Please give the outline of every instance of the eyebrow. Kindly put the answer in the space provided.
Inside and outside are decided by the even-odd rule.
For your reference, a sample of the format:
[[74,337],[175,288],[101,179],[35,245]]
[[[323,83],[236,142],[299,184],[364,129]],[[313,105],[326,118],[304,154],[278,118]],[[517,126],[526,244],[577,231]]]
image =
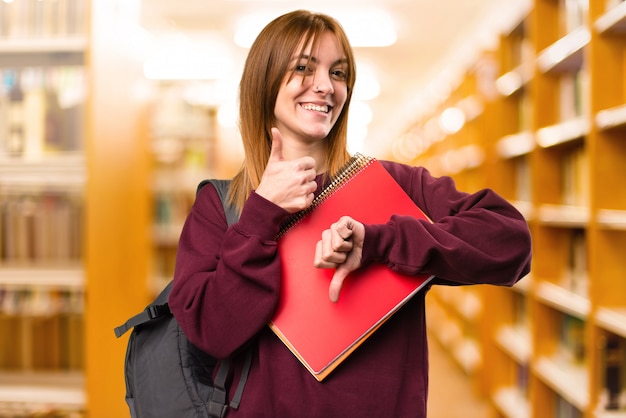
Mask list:
[[[316,57],[308,55],[309,54],[301,54],[296,56],[291,60],[293,61],[302,60],[302,59],[316,63],[319,61]],[[332,63],[332,66],[340,64],[347,64],[349,60],[345,57],[339,59]]]

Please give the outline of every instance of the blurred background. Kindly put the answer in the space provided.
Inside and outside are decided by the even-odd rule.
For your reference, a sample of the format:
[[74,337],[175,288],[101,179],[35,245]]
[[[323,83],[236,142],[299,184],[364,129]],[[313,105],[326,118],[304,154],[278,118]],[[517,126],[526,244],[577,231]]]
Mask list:
[[349,151],[426,167],[436,176],[452,176],[460,189],[472,192],[489,186],[514,204],[529,222],[534,242],[533,273],[510,289],[485,286],[433,289],[428,297],[431,356],[430,417],[626,417],[625,367],[626,361],[626,263],[622,255],[626,242],[626,146],[623,140],[626,119],[626,3],[620,0],[320,0],[316,1],[260,0],[0,0],[0,417],[125,417],[123,366],[127,336],[116,340],[112,329],[143,308],[171,280],[180,230],[202,178],[230,178],[239,168],[243,157],[237,125],[237,88],[250,43],[265,24],[282,13],[300,8],[327,13],[341,21],[354,47],[357,60],[357,82],[350,111]]

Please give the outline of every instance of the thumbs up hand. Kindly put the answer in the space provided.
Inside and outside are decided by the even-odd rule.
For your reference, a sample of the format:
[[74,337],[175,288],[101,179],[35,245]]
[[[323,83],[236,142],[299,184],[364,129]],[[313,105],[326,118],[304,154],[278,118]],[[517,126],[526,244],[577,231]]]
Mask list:
[[308,156],[286,161],[283,157],[283,139],[278,128],[272,128],[272,146],[268,162],[256,192],[258,194],[289,212],[294,213],[307,207],[312,203],[317,185],[315,181],[316,174],[315,167],[315,159]]

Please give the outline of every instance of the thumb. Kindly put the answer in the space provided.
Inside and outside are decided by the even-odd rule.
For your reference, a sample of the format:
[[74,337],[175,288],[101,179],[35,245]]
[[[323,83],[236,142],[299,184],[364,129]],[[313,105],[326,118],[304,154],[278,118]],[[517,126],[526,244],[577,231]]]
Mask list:
[[272,144],[270,154],[269,161],[279,161],[283,159],[282,150],[282,136],[278,128],[273,127],[275,128],[271,128],[272,138]]
[[329,297],[332,302],[338,302],[340,292],[344,281],[350,272],[347,268],[343,268],[341,264],[335,271],[329,286]]

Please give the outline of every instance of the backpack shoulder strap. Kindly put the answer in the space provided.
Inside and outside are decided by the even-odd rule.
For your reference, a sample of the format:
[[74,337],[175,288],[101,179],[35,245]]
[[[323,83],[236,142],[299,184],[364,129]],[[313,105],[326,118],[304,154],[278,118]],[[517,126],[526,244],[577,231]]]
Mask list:
[[237,209],[232,205],[228,203],[228,193],[231,182],[231,180],[219,179],[210,179],[204,180],[198,185],[196,192],[196,196],[204,186],[209,183],[213,184],[217,191],[223,206],[227,221],[227,224],[230,225],[237,222],[239,217],[239,213]]
[[[248,377],[251,366],[252,358],[252,350],[248,346],[243,364],[239,381],[232,400],[229,405],[226,399],[226,391],[225,387],[231,364],[229,359],[224,359],[220,361],[217,373],[214,380],[215,390],[219,395],[214,394],[214,399],[209,405],[209,415],[212,416],[224,417],[229,406],[234,409],[238,409]],[[210,181],[216,189],[222,202],[228,226],[238,221],[240,213],[233,205],[229,204],[227,196],[231,182],[231,180],[220,180],[213,179],[202,181],[198,186],[196,194]]]
[[156,299],[141,312],[131,317],[123,324],[113,329],[117,338],[118,338],[125,334],[126,332],[134,327],[170,314],[171,312],[167,301],[172,287],[173,281],[170,281],[166,287],[161,292]]

